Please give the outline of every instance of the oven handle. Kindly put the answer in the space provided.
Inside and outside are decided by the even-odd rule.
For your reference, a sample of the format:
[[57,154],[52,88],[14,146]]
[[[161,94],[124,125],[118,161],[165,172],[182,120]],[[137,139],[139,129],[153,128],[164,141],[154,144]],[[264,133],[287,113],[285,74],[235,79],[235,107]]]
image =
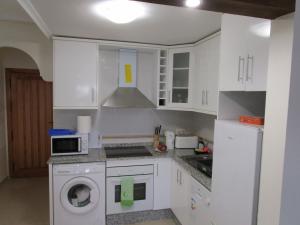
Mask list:
[[135,177],[133,178],[144,176],[153,177],[154,174],[152,173],[144,173],[146,174],[141,174],[129,175],[125,175],[111,176],[107,176],[107,179],[110,178],[126,177]]
[[120,183],[121,179],[119,178],[126,177],[134,177],[134,182],[145,181],[150,180],[148,179],[153,179],[153,174],[139,174],[135,175],[131,175],[117,176],[113,176],[107,177],[107,181],[116,183]]

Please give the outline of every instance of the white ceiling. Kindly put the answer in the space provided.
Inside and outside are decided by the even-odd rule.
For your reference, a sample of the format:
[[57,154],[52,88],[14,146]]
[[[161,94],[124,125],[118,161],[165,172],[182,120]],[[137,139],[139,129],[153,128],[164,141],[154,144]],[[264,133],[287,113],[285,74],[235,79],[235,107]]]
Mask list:
[[0,21],[13,21],[24,22],[28,22],[32,23],[32,20],[19,4],[17,1],[18,0],[0,0]]
[[100,2],[100,0],[31,0],[32,4],[50,30],[53,35],[79,37],[100,39],[117,40],[135,42],[162,44],[168,45],[194,42],[220,29],[221,25],[221,14],[193,9],[183,8],[145,3],[140,3],[146,6],[147,16],[128,24],[115,24],[107,20],[96,15],[91,9],[93,5]]

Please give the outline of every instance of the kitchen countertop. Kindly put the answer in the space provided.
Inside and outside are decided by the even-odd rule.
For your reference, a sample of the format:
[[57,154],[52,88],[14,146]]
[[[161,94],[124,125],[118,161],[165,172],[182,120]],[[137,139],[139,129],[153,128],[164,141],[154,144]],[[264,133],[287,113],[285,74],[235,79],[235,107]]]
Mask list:
[[106,157],[105,152],[100,149],[89,149],[89,154],[85,155],[81,155],[63,156],[51,156],[49,160],[46,162],[49,164],[70,164],[81,163],[100,162],[104,162],[106,161]]
[[134,157],[106,158],[106,155],[104,149],[89,149],[89,155],[61,156],[53,156],[48,160],[48,164],[61,164],[80,163],[103,162],[109,161],[124,160],[136,160],[154,158],[170,158],[174,160],[186,170],[190,175],[204,186],[209,190],[211,190],[211,179],[201,172],[194,168],[184,161],[181,157],[187,155],[194,155],[193,150],[189,149],[181,149],[171,150],[165,153],[156,152],[152,147],[148,147],[148,149],[152,154],[152,156]]

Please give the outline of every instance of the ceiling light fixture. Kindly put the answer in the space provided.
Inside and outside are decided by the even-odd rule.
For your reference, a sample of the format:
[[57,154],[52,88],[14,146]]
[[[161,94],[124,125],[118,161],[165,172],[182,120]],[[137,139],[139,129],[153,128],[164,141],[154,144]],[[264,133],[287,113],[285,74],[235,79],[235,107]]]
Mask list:
[[186,0],[185,5],[188,7],[193,8],[197,7],[201,4],[201,0]]
[[101,16],[106,18],[114,23],[123,24],[129,23],[135,20],[144,16],[145,14],[145,8],[139,3],[134,1],[126,0],[109,0],[111,1],[107,1],[101,2],[93,6],[93,9],[95,13]]

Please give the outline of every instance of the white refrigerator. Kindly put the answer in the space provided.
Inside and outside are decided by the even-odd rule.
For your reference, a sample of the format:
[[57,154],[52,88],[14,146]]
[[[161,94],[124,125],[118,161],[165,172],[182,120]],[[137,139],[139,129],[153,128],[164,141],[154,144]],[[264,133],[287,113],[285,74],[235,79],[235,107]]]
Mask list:
[[236,121],[216,120],[215,125],[214,147],[213,158],[212,191],[212,224],[217,225],[257,225],[257,220],[258,198],[262,144],[263,132],[263,128],[259,126],[245,125]]

